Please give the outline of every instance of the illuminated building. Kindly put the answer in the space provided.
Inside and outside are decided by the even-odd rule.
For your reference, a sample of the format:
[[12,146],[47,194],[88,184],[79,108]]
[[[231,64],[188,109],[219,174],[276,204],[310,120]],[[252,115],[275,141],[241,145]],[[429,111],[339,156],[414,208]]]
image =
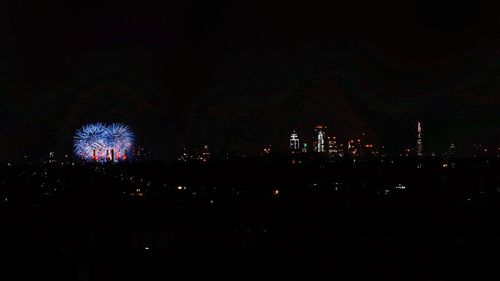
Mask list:
[[456,164],[455,159],[455,151],[456,149],[454,143],[451,143],[449,147],[447,152],[445,153],[444,157],[446,160],[447,161],[443,164],[443,168],[449,168],[447,167],[454,168],[455,168]]
[[308,144],[307,143],[303,143],[302,149],[302,153],[307,153],[308,151]]
[[49,163],[54,163],[55,161],[55,159],[54,152],[49,152]]
[[359,154],[359,148],[360,140],[357,141],[359,142],[354,142],[356,141],[352,139],[348,141],[347,146],[347,152],[349,156],[353,157],[357,157]]
[[423,156],[423,148],[422,131],[422,127],[420,122],[418,122],[417,125],[417,141],[416,148],[417,156]]
[[323,153],[326,152],[326,147],[325,143],[326,135],[326,131],[327,127],[322,125],[318,125],[316,128],[317,138],[315,141],[315,151],[319,153]]
[[345,145],[341,143],[338,150],[338,156],[340,157],[344,157],[345,155],[344,146]]
[[336,141],[335,137],[330,137],[326,138],[328,139],[328,153],[331,155],[333,155],[335,151]]
[[202,150],[200,157],[200,160],[203,162],[208,162],[210,159],[210,152],[209,148],[207,144],[204,144]]
[[328,137],[328,152],[330,156],[335,157],[339,157],[340,155],[339,146],[337,142],[336,137]]
[[296,153],[300,151],[300,142],[298,136],[298,135],[294,130],[290,137],[290,149],[292,153]]

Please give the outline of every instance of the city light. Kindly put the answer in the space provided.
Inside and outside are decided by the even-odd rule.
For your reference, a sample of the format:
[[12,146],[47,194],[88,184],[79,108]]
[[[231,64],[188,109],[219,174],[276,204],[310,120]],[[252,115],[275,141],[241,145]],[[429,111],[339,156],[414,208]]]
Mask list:
[[394,187],[397,189],[404,190],[406,189],[406,186],[402,184],[398,184]]

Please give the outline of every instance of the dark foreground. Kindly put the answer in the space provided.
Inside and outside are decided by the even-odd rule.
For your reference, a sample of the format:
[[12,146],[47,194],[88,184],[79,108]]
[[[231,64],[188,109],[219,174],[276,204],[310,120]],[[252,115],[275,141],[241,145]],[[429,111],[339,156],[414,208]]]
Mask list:
[[452,169],[442,167],[442,163],[431,163],[418,169],[411,165],[360,164],[356,166],[341,164],[294,166],[259,165],[238,163],[203,166],[148,165],[96,166],[47,165],[3,168],[0,195],[0,234],[1,280],[171,280],[187,279],[224,280],[404,280],[486,280],[499,275],[497,267],[500,257],[500,180],[498,162],[486,165],[469,165]]

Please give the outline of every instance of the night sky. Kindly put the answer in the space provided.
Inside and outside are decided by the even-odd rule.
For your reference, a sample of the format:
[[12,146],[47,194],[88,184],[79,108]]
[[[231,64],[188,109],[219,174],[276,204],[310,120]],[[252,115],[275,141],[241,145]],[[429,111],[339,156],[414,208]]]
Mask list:
[[424,123],[424,142],[427,152],[443,150],[451,142],[455,142],[459,151],[467,152],[471,143],[500,143],[500,6],[484,1],[370,1],[349,1],[345,3],[309,1],[294,5],[288,1],[166,1],[162,4],[126,1],[89,2],[20,0],[1,4],[0,15],[0,160],[19,158],[24,154],[71,153],[72,133],[85,122],[126,122],[136,131],[139,143],[154,150],[158,158],[171,159],[180,144],[207,142],[217,151],[245,150],[251,152],[266,142],[287,148],[289,130],[296,129],[309,139],[315,123],[328,124],[330,133],[345,138],[366,133],[371,141],[384,145],[394,152],[415,144],[416,120]]

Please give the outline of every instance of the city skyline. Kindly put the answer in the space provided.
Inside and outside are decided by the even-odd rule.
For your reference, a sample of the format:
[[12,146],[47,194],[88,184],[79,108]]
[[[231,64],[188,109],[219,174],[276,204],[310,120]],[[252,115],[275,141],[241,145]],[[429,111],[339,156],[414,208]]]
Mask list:
[[[420,121],[416,121],[415,140],[415,146],[406,146],[396,153],[388,153],[388,148],[383,144],[375,144],[369,141],[369,137],[363,132],[354,137],[339,138],[333,133],[328,131],[328,125],[319,124],[309,131],[314,133],[303,139],[301,132],[293,129],[289,137],[288,148],[283,140],[281,144],[261,143],[261,149],[254,151],[224,151],[215,154],[210,148],[210,144],[202,142],[197,146],[184,144],[177,152],[177,156],[166,160],[167,162],[176,160],[183,162],[198,160],[202,162],[207,162],[214,157],[222,159],[231,154],[237,155],[254,156],[261,154],[305,154],[310,153],[323,154],[338,158],[349,157],[398,157],[441,157],[445,158],[454,157],[500,157],[500,145],[485,145],[478,143],[473,144],[466,153],[457,154],[455,142],[451,142],[445,150],[425,152],[424,147],[423,126]],[[132,144],[135,137],[129,127],[124,124],[111,124],[109,128],[115,128],[127,134],[125,144],[105,144],[109,138],[104,132],[109,129],[102,123],[88,124],[76,131],[73,151],[64,153],[66,159],[70,155],[85,161],[96,162],[106,162],[131,161],[134,157],[143,161],[159,160],[154,157],[155,151],[149,150],[138,144]],[[46,155],[49,154],[49,160],[55,158],[54,151],[50,151],[38,156],[23,154],[24,162],[38,158],[47,162]],[[98,132],[97,136],[92,136],[92,131]],[[13,159],[4,162],[12,163]],[[82,134],[89,134],[87,138]]]
[[0,9],[0,238],[1,280],[101,281],[198,280],[487,280],[499,274],[500,246],[500,1],[413,0],[393,1],[164,0],[155,2],[134,0],[66,1],[4,0]]
[[426,151],[445,151],[452,141],[461,155],[473,144],[493,145],[499,143],[500,129],[498,93],[499,74],[497,3],[465,3],[410,1],[396,5],[385,2],[358,4],[345,2],[305,5],[256,2],[251,5],[221,1],[209,2],[189,0],[181,4],[174,1],[149,5],[125,1],[119,5],[99,2],[99,10],[84,6],[72,10],[68,5],[44,4],[29,0],[18,5],[6,3],[2,17],[6,23],[0,31],[4,43],[0,48],[0,159],[21,159],[25,153],[45,155],[48,150],[62,155],[71,149],[72,143],[67,137],[84,124],[96,122],[123,122],[135,129],[140,144],[154,149],[159,159],[174,159],[179,146],[189,141],[210,143],[214,151],[238,150],[257,151],[264,141],[279,145],[292,128],[305,132],[322,121],[341,139],[364,132],[395,153],[414,143],[414,121],[419,120],[425,125]]

